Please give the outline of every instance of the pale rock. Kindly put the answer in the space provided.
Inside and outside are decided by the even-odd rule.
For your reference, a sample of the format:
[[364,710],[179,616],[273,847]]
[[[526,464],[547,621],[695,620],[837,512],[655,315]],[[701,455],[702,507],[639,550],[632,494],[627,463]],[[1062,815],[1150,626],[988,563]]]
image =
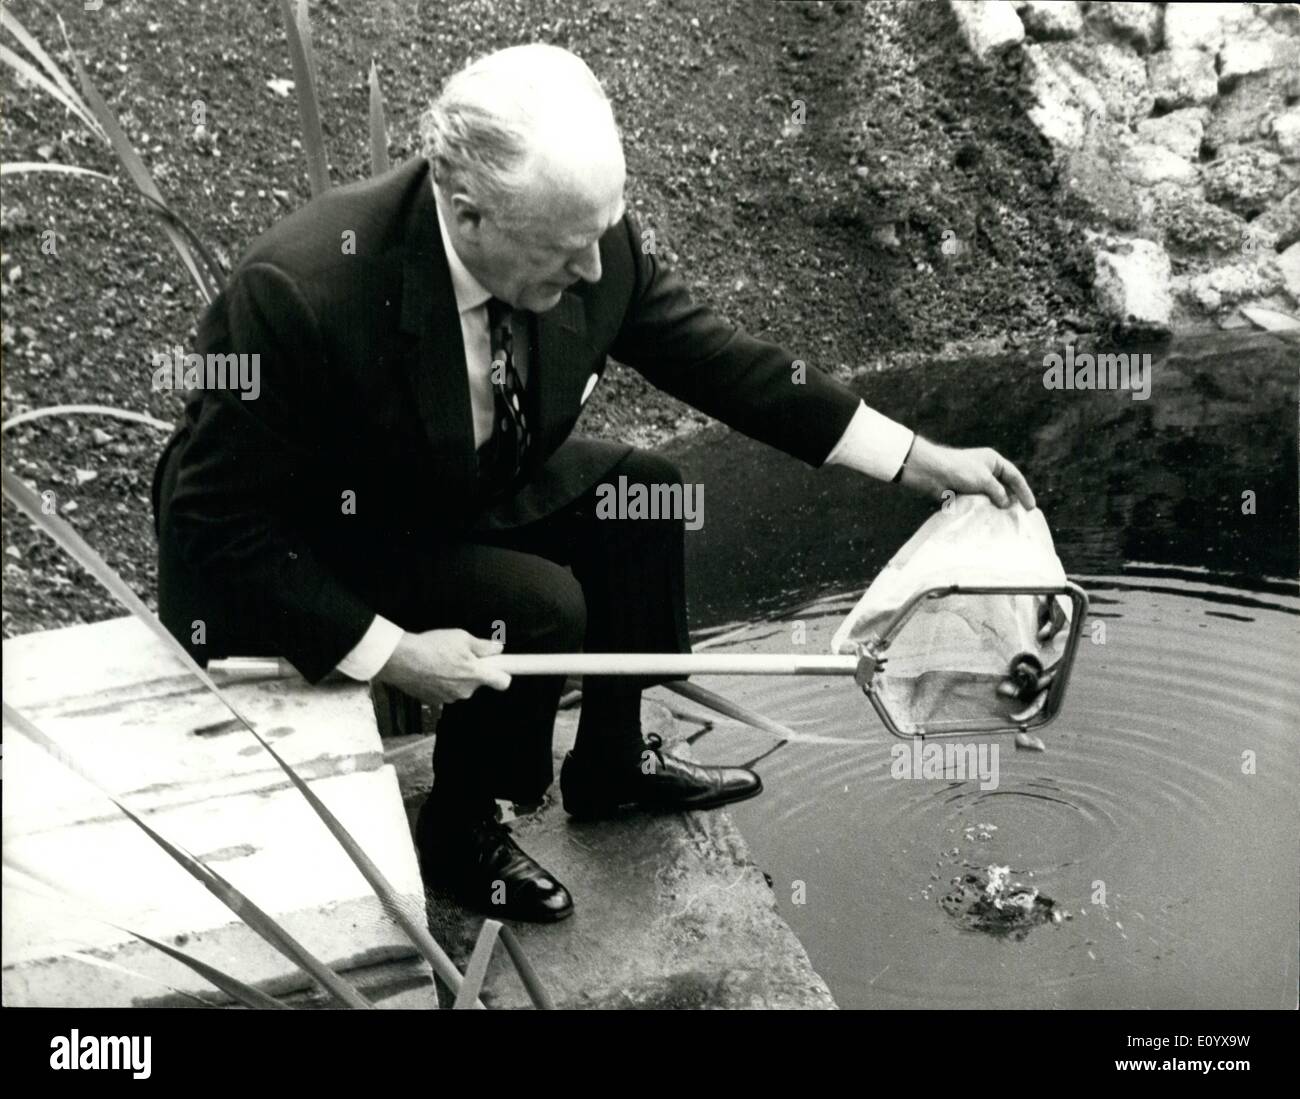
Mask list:
[[1300,304],[1300,241],[1291,245],[1279,256],[1278,265],[1286,292]]
[[1024,75],[1036,104],[1027,113],[1037,129],[1055,146],[1075,150],[1082,146],[1092,120],[1105,117],[1106,105],[1099,91],[1089,78],[1070,65],[1064,65],[1042,45],[1030,44],[1024,48]]
[[1086,123],[1091,115],[1101,115],[1118,122],[1130,124],[1149,115],[1154,104],[1145,63],[1129,50],[1107,43],[1080,41],[1030,43],[1023,50],[1025,61],[1024,71],[1032,92],[1041,104],[1053,103],[1069,109],[1063,113],[1080,112]]
[[1211,102],[1218,95],[1218,82],[1213,55],[1200,50],[1188,49],[1159,51],[1148,59],[1148,74],[1156,106],[1167,109],[1190,106]]
[[1161,9],[1154,3],[1126,2],[1095,2],[1088,5],[1086,15],[1089,26],[1102,35],[1130,45],[1144,53],[1159,47],[1161,23]]
[[1214,149],[1269,139],[1273,119],[1288,110],[1288,103],[1294,103],[1300,96],[1300,67],[1294,70],[1277,69],[1245,75],[1223,89],[1214,104],[1214,112],[1206,126],[1206,140]]
[[951,9],[957,21],[960,33],[970,52],[981,61],[989,60],[1018,45],[1024,38],[1024,29],[1011,0],[949,0]]
[[1144,191],[1142,197],[1141,229],[1158,234],[1170,251],[1203,255],[1241,255],[1245,250],[1248,236],[1256,248],[1269,248],[1275,240],[1235,213],[1207,202],[1197,191],[1182,184],[1160,183]]
[[1265,210],[1278,187],[1280,157],[1269,150],[1257,147],[1248,147],[1236,150],[1205,166],[1203,170],[1206,198],[1250,219]]
[[1292,2],[1288,3],[1271,3],[1263,5],[1257,13],[1263,21],[1277,31],[1295,37],[1300,37],[1300,3]]
[[1271,205],[1251,223],[1251,231],[1270,235],[1276,239],[1276,248],[1284,249],[1300,240],[1300,187],[1297,187],[1284,196],[1281,200]]
[[1300,107],[1293,107],[1273,121],[1272,131],[1282,156],[1288,160],[1300,160]]
[[1195,160],[1198,155],[1203,137],[1208,110],[1203,107],[1192,107],[1174,111],[1162,116],[1142,120],[1138,123],[1137,134],[1143,140],[1163,147],[1188,160]]
[[1127,149],[1126,153],[1118,164],[1124,176],[1132,182],[1142,186],[1149,186],[1164,182],[1191,184],[1197,179],[1197,168],[1186,158],[1164,146],[1146,142],[1138,142]]
[[1216,3],[1181,2],[1166,4],[1164,12],[1163,33],[1165,47],[1170,50],[1187,49],[1199,49],[1214,54],[1222,47],[1226,33],[1241,26],[1250,13],[1242,10],[1246,5],[1238,3]]
[[1200,274],[1185,276],[1175,281],[1175,288],[1181,297],[1189,297],[1201,303],[1208,299],[1216,300],[1215,308],[1267,296],[1283,286],[1283,274],[1278,263],[1265,257],[1261,262],[1241,263],[1222,266]]
[[1277,69],[1288,68],[1294,69],[1300,62],[1300,42],[1272,31],[1234,37],[1227,40],[1218,55],[1220,83],[1230,83],[1245,75]]
[[1115,126],[1101,125],[1091,128],[1079,149],[1070,151],[1064,157],[1064,184],[1072,196],[1088,208],[1097,220],[1126,232],[1137,229],[1140,209],[1138,189],[1125,177],[1120,167],[1128,153],[1131,142]]
[[1036,40],[1062,40],[1074,38],[1082,31],[1083,23],[1079,5],[1075,0],[1022,0],[1017,6],[1017,10],[1027,33]]
[[1169,257],[1161,246],[1150,241],[1135,239],[1118,246],[1114,250],[1098,252],[1095,258],[1094,294],[1099,307],[1121,329],[1167,333],[1170,327],[1172,304],[1170,289],[1171,270]]

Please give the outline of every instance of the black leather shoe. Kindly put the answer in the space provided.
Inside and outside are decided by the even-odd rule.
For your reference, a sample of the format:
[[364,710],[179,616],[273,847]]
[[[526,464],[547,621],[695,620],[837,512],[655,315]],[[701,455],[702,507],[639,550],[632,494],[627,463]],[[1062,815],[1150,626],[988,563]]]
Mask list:
[[537,922],[554,922],[572,915],[573,903],[568,890],[514,842],[509,826],[490,818],[454,823],[437,824],[426,799],[417,821],[416,842],[422,876],[428,885],[448,891],[463,904],[488,916]]
[[761,777],[747,768],[695,765],[662,751],[662,739],[656,734],[648,734],[645,739],[646,749],[653,753],[653,767],[643,767],[643,756],[630,763],[612,768],[591,763],[569,752],[561,768],[561,789],[564,808],[569,815],[578,819],[594,819],[610,815],[627,806],[667,810],[695,810],[712,808],[753,797],[762,792]]

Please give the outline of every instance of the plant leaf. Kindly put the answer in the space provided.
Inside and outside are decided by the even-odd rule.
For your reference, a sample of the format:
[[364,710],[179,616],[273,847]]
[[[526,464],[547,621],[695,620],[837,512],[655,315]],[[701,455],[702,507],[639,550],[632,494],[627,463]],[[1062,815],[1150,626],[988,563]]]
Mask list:
[[453,1010],[461,1010],[473,1007],[480,994],[498,935],[503,925],[498,920],[486,919],[482,926],[465,971],[464,980],[453,1004]]
[[539,1009],[550,1010],[554,1009],[554,1004],[533,967],[527,958],[516,936],[510,927],[503,925],[500,930],[500,938],[507,950],[535,1006]]
[[303,129],[303,145],[307,160],[310,189],[314,199],[329,189],[329,182],[314,70],[308,12],[305,0],[300,0],[296,19],[290,5],[290,0],[280,0],[281,13],[285,23],[294,75],[295,86]]
[[128,928],[121,928],[142,941],[182,963],[226,994],[245,1006],[254,1009],[265,1009],[288,1010],[288,1006],[265,992],[183,951]]
[[389,171],[388,140],[383,100],[376,63],[373,58],[369,76],[369,130],[371,153],[372,175],[377,176]]
[[0,46],[0,60],[7,64],[26,79],[39,87],[62,104],[85,123],[98,136],[105,137],[103,129],[86,109],[84,104],[78,99],[69,96],[58,86],[29,62],[4,46]]
[[217,898],[274,947],[314,978],[342,1005],[355,1008],[372,1007],[361,995],[328,966],[313,955],[277,922],[216,871],[205,865],[193,855],[165,838],[100,783],[55,742],[22,714],[5,702],[0,704],[5,718],[14,728],[94,788]]
[[34,162],[11,162],[0,164],[0,177],[27,173],[44,172],[53,172],[92,176],[114,183],[118,182],[114,177],[95,171],[77,166],[54,163]]
[[[152,199],[157,206],[167,208],[166,203],[147,169],[109,107],[90,79],[76,54],[72,51],[72,60],[84,97],[97,118],[111,145],[135,186],[148,199]],[[163,228],[193,279],[205,303],[210,303],[218,291],[208,281],[196,262],[186,239],[169,220],[164,220]]]
[[45,70],[68,99],[76,105],[74,109],[100,138],[107,142],[107,136],[81,100],[63,71],[46,52],[35,37],[10,13],[7,7],[0,7],[0,27],[9,30]]
[[57,405],[31,410],[18,414],[0,423],[0,434],[24,423],[51,416],[79,414],[88,414],[101,415],[144,424],[168,431],[173,431],[176,425],[155,418],[144,413],[98,405]]
[[462,979],[454,964],[431,936],[421,917],[418,921],[409,913],[391,885],[343,826],[289,765],[258,732],[251,721],[147,608],[121,578],[81,537],[64,519],[43,512],[35,492],[7,469],[0,472],[0,488],[11,501],[101,583],[178,657],[181,662],[219,699],[272,757],[342,846],[379,898],[385,910],[395,919],[441,979],[454,991],[459,991]]

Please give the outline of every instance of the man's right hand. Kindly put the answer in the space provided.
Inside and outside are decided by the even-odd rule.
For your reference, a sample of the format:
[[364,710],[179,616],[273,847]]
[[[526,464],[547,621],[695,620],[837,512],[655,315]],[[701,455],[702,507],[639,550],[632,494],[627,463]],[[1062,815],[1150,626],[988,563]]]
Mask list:
[[508,688],[512,679],[508,674],[484,665],[481,658],[502,653],[503,643],[478,638],[461,629],[439,629],[418,633],[405,633],[392,655],[375,678],[425,702],[445,704],[469,698],[479,687],[486,686],[499,691]]

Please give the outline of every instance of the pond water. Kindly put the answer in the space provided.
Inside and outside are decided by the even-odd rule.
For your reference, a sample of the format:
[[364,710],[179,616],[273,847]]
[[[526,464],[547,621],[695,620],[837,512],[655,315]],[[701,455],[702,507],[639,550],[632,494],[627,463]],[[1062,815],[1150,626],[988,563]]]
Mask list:
[[[875,375],[860,388],[870,404],[952,445],[992,445],[1019,463],[1034,486],[1068,574],[1090,594],[1092,610],[1062,715],[1041,732],[1046,753],[1017,751],[1011,738],[999,737],[999,784],[890,778],[890,737],[850,680],[704,677],[698,681],[826,743],[789,742],[760,761],[766,793],[732,812],[760,864],[769,873],[780,909],[843,1007],[1294,1007],[1297,989],[1300,805],[1300,594],[1297,540],[1297,345],[1261,335],[1211,338],[1154,348],[1149,399],[1118,392],[1044,389],[1042,356],[943,364]],[[689,595],[695,636],[734,651],[800,651],[824,651],[835,626],[879,569],[934,507],[908,493],[837,469],[816,471],[722,429],[671,448],[688,480],[706,485],[704,527],[688,536]],[[992,866],[1050,899],[1061,920],[1044,920],[1021,937],[986,934],[955,916],[944,898],[965,875],[984,876]],[[771,751],[777,739],[719,720],[694,741],[704,758],[741,762]]]

